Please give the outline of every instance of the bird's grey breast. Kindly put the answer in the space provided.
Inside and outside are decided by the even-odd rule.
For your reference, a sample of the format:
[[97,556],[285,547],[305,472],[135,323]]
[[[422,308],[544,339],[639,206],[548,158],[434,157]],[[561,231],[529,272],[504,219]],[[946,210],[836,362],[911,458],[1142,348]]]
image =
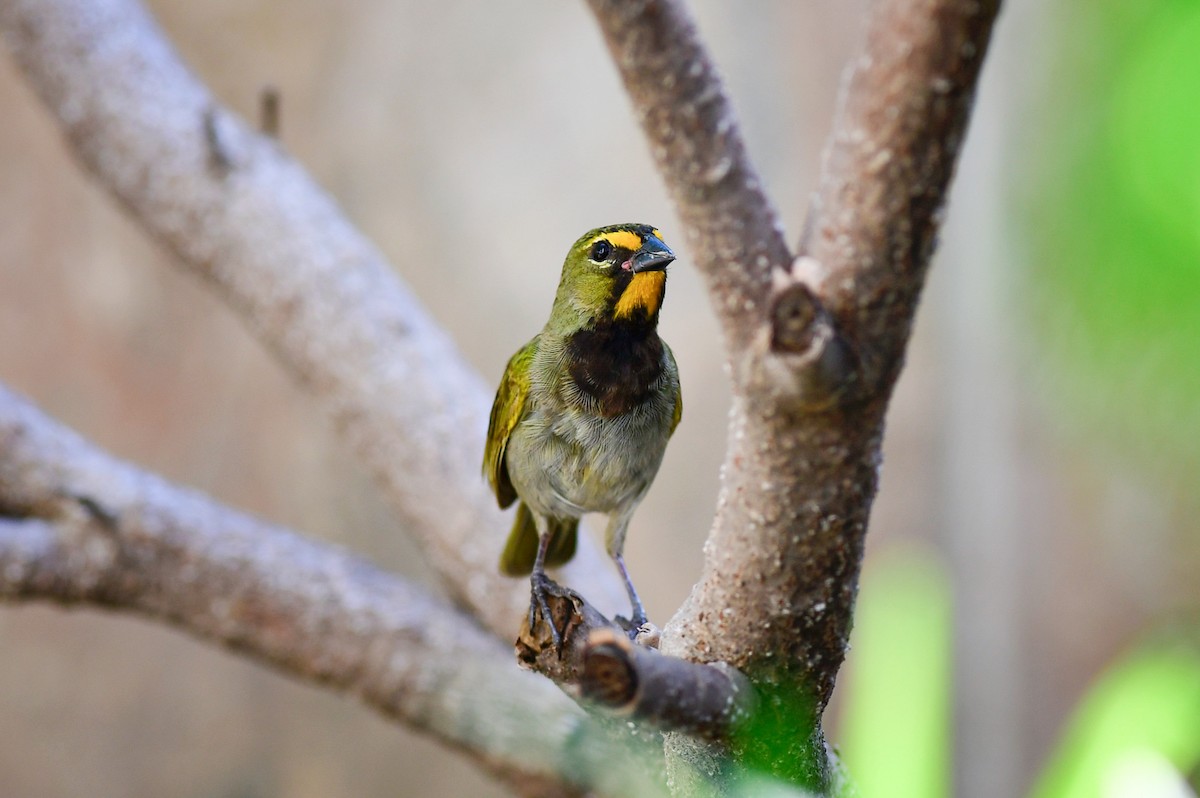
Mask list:
[[534,510],[557,516],[577,516],[585,512],[611,513],[627,509],[641,499],[658,470],[669,435],[678,385],[674,369],[659,368],[655,379],[638,402],[619,415],[606,413],[597,396],[581,389],[574,377],[566,351],[548,347],[534,366],[535,381],[526,415],[513,434],[510,449],[521,453],[512,459],[523,464],[510,475],[520,495]]

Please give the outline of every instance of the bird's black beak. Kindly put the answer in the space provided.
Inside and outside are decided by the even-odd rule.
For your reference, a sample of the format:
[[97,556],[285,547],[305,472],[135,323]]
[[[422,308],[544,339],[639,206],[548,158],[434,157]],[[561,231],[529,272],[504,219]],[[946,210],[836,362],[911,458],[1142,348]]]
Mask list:
[[659,239],[653,235],[645,235],[642,246],[631,258],[631,269],[634,274],[647,271],[660,271],[665,270],[666,266],[675,260],[675,254]]

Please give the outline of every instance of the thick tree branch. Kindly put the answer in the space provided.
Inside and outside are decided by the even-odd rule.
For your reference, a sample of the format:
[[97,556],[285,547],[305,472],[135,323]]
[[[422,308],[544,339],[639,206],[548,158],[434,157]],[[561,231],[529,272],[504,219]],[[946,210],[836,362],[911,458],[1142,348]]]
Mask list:
[[[756,665],[769,671],[796,668],[814,690],[818,708],[825,704],[844,651],[868,511],[875,487],[883,415],[890,387],[876,382],[863,400],[822,413],[801,412],[749,396],[735,410],[734,443],[727,459],[725,499],[709,547],[704,577],[667,636],[694,653],[748,665],[747,658],[789,656]],[[998,5],[964,0],[882,0],[875,6],[865,51],[857,60],[844,105],[847,110],[835,128],[831,167],[823,185],[836,187],[836,202],[817,200],[817,245],[810,250],[815,263],[834,244],[852,255],[836,263],[835,280],[819,280],[807,287],[838,315],[836,321],[858,334],[857,314],[870,319],[877,333],[858,346],[894,377],[910,326],[916,295],[931,252],[937,210],[947,191],[954,157],[965,130],[968,104]],[[851,161],[860,171],[845,173],[842,150],[865,138],[876,144],[875,156]],[[906,298],[881,318],[878,300],[886,284],[889,296]],[[892,145],[899,165],[890,167],[881,154]],[[822,221],[834,206],[841,231]],[[811,278],[812,260],[801,258],[802,278]],[[896,113],[903,125],[882,125]],[[815,311],[806,316],[815,325],[822,317]],[[777,293],[796,289],[784,284]]]
[[568,783],[616,795],[654,788],[638,769],[614,771],[609,763],[631,755],[549,682],[516,668],[509,649],[457,610],[334,546],[318,544],[229,509],[103,454],[0,386],[0,601],[47,600],[62,604],[104,607],[160,619],[196,636],[234,648],[295,677],[351,693],[376,710],[430,734],[510,780],[528,794],[559,795]]
[[[372,246],[340,214],[332,202],[272,139],[256,134],[220,106],[179,61],[151,19],[133,0],[3,0],[0,4],[0,30],[25,75],[57,119],[80,160],[150,234],[175,252],[188,269],[206,279],[243,317],[292,374],[331,412],[338,428],[384,488],[399,516],[399,525],[416,536],[454,598],[469,607],[493,630],[510,640],[528,600],[527,585],[500,576],[496,563],[507,527],[478,472],[491,393]],[[586,535],[566,578],[596,601],[619,607],[624,593]]]
[[863,390],[885,395],[897,376],[948,192],[1000,0],[888,0],[875,5],[862,54],[850,65],[839,117],[825,153],[823,173],[799,249],[812,260],[804,276],[870,359]]
[[750,161],[732,107],[717,72],[684,5],[678,0],[588,0],[629,94],[655,160],[684,223],[684,229],[695,263],[705,277],[733,359],[749,344],[759,326],[770,286],[772,269],[787,269],[792,261],[778,218]]
[[[763,717],[755,750],[739,752],[792,779],[826,790],[832,782],[819,723],[846,649],[868,515],[876,488],[884,412],[902,357],[979,72],[1000,0],[881,0],[874,4],[866,44],[852,68],[800,257],[793,266],[777,238],[778,224],[751,171],[720,85],[682,5],[674,0],[643,0],[627,3],[591,0],[669,189],[676,200],[732,347],[734,403],[718,513],[708,542],[703,576],[663,634],[662,651],[694,660],[731,662],[770,696],[776,718]],[[695,762],[695,753],[676,737],[675,753]]]

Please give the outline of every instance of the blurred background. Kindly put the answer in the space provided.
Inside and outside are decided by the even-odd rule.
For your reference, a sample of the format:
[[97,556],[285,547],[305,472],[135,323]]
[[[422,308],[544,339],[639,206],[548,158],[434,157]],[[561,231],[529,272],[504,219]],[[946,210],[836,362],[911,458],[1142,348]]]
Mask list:
[[[1002,16],[905,371],[891,412],[855,638],[827,725],[867,796],[1187,795],[1200,763],[1200,648],[1197,644],[1200,479],[1200,4],[1183,0],[1010,0]],[[253,120],[264,85],[282,92],[282,141],[379,245],[489,381],[546,317],[565,248],[586,228],[622,220],[653,222],[680,251],[661,324],[680,364],[687,409],[657,482],[634,522],[626,555],[653,620],[666,621],[694,583],[715,499],[728,399],[715,322],[600,37],[582,3],[564,2],[156,0],[148,4],[185,58],[225,103]],[[50,120],[7,59],[0,64],[0,379],[113,453],[320,539],[338,542],[417,580],[425,570],[324,418],[204,287],[183,274],[76,167]],[[125,617],[23,605],[0,608],[0,790],[5,796],[254,797],[503,795],[458,758],[341,698],[300,685],[165,628]],[[751,151],[795,242],[830,125],[842,66],[858,41],[867,0],[761,0],[755,3],[691,3],[738,107]]]

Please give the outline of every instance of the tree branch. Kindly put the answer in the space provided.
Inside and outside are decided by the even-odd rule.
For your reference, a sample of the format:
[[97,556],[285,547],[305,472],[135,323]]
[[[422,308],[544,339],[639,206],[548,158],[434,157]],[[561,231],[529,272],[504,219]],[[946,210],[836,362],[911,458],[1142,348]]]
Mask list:
[[[778,223],[749,165],[727,100],[691,21],[677,0],[588,0],[603,30],[669,190],[678,206],[731,347],[734,402],[717,516],[707,544],[703,575],[686,602],[663,632],[662,651],[693,660],[730,662],[766,693],[756,750],[740,752],[793,781],[828,790],[832,778],[819,723],[846,649],[869,509],[876,490],[884,413],[902,357],[979,72],[1000,0],[881,0],[874,4],[865,47],[853,65],[798,259],[793,264],[779,240]],[[669,753],[695,758],[678,735]]]
[[[309,392],[331,413],[340,432],[383,487],[403,526],[415,536],[455,600],[469,607],[491,629],[509,640],[528,601],[528,585],[500,576],[496,565],[507,527],[478,472],[491,393],[372,246],[340,214],[332,202],[271,138],[258,135],[221,107],[179,61],[152,20],[133,0],[6,0],[0,4],[0,31],[27,78],[57,119],[80,160],[150,234],[178,255],[184,266],[210,283]],[[624,592],[592,541],[584,535],[575,562],[566,569],[567,579],[597,601],[619,607]]]
[[814,198],[799,250],[812,259],[806,279],[871,359],[863,387],[873,395],[886,395],[900,370],[917,300],[934,247],[949,184],[956,164],[1000,0],[889,0],[875,4],[862,54],[849,66],[838,120],[826,149],[819,190]]
[[724,741],[753,713],[755,701],[753,689],[742,674],[724,663],[702,664],[660,654],[656,650],[633,644],[622,633],[606,630],[591,634],[582,664],[582,697],[607,708],[619,716],[644,722],[666,731],[676,731],[707,740]]
[[626,631],[604,616],[576,592],[551,582],[546,593],[552,623],[557,627],[562,644],[557,646],[541,617],[532,629],[526,619],[517,640],[517,656],[522,665],[555,681],[571,695],[592,706],[600,708],[609,717],[635,721],[663,731],[679,731],[707,740],[724,741],[752,714],[756,697],[752,687],[741,673],[722,663],[702,664],[662,655],[639,636],[639,646],[629,641]]
[[621,76],[658,167],[680,215],[695,264],[705,278],[732,357],[747,347],[760,323],[774,269],[787,269],[792,260],[776,213],[749,158],[735,115],[717,72],[684,5],[678,0],[588,0]]
[[62,604],[98,606],[160,619],[193,635],[238,650],[290,675],[355,695],[371,707],[464,752],[528,794],[563,795],[565,782],[615,795],[654,789],[640,770],[614,771],[610,763],[631,755],[549,682],[517,669],[509,649],[454,608],[334,546],[318,544],[226,508],[103,454],[0,386],[0,601],[47,600]]

